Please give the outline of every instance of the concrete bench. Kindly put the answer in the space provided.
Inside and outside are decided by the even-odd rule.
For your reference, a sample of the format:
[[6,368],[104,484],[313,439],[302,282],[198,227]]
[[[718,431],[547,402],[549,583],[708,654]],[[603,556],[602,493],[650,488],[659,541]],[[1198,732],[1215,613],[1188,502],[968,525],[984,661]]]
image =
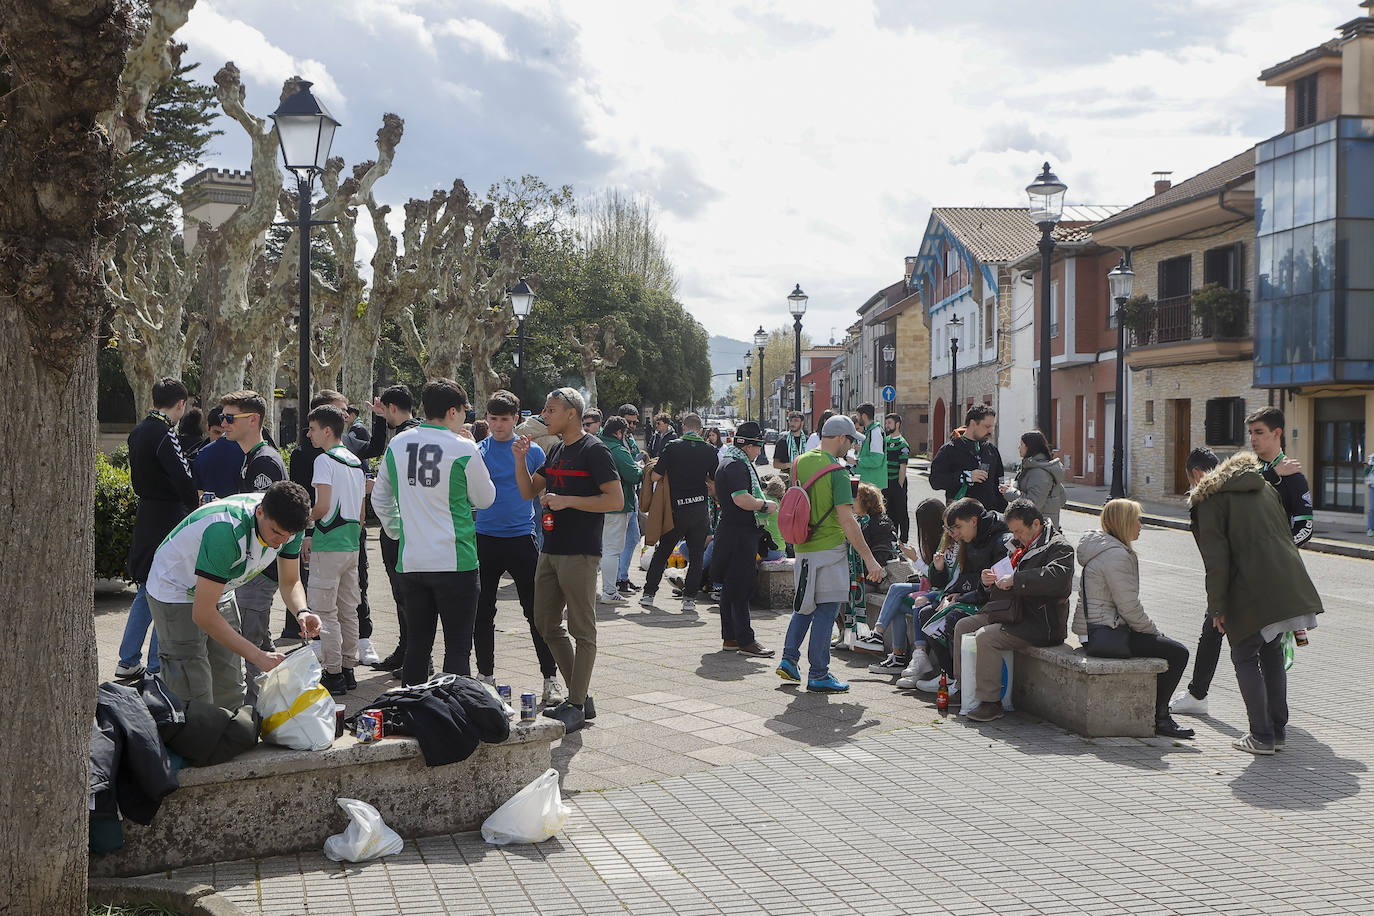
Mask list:
[[88,873],[100,877],[140,875],[183,866],[322,849],[325,838],[346,828],[349,819],[334,801],[339,797],[357,798],[375,806],[387,824],[405,838],[474,830],[499,806],[551,766],[551,745],[565,733],[562,723],[540,716],[534,723],[513,723],[509,740],[499,744],[481,744],[467,760],[443,766],[426,767],[416,739],[397,737],[363,745],[347,734],[324,752],[296,751],[265,744],[224,764],[179,771],[180,788],[166,798],[152,824],[144,827],[125,820],[123,848],[91,859]]
[[794,559],[784,558],[779,560],[764,562],[759,565],[754,592],[751,597],[751,605],[762,609],[791,610],[795,592],[793,567]]
[[1044,718],[1085,737],[1149,737],[1154,735],[1156,679],[1167,667],[1165,660],[1152,658],[1104,659],[1087,656],[1082,649],[1061,645],[1045,648],[1034,647],[1016,650],[1013,683],[1013,703],[1016,709]]

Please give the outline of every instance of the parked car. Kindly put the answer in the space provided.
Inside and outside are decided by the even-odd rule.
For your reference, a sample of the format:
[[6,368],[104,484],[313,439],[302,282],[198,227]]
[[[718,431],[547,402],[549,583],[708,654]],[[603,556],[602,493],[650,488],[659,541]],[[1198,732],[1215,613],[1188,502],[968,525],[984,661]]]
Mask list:
[[780,434],[778,430],[770,428],[764,430],[764,442],[767,444],[774,444],[778,439]]

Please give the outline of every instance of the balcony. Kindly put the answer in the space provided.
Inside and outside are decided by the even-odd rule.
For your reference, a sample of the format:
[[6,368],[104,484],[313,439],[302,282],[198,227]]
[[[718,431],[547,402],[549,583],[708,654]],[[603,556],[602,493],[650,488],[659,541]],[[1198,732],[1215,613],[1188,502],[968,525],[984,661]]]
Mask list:
[[1198,317],[1193,312],[1192,294],[1158,300],[1151,311],[1153,318],[1146,327],[1128,331],[1128,345],[1131,349],[1196,341],[1232,341],[1245,340],[1251,337],[1252,313],[1248,299],[1242,316],[1227,327],[1219,327],[1210,319]]

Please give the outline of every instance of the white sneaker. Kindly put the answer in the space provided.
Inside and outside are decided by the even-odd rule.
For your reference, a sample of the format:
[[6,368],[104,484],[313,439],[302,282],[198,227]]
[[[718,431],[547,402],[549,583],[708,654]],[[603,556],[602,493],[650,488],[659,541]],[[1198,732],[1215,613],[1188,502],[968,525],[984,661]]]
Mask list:
[[618,593],[598,595],[598,603],[609,606],[625,606],[630,603],[628,599]]
[[359,638],[357,651],[358,655],[358,663],[366,665],[373,665],[378,663],[382,660],[373,647],[369,638]]
[[480,682],[495,687],[497,686],[495,679],[493,675],[487,675],[478,673],[475,678]]
[[115,673],[116,679],[133,679],[138,677],[146,671],[144,664],[136,663],[130,666],[117,665]]
[[564,696],[560,686],[556,677],[544,678],[543,691],[541,701],[542,705],[548,707],[555,706],[563,702]]
[[1173,697],[1170,703],[1169,710],[1172,715],[1208,716],[1208,702],[1206,698],[1199,699],[1193,696],[1186,688]]
[[916,648],[913,653],[907,666],[901,674],[904,679],[909,679],[914,682],[928,677],[934,670],[934,666],[930,661],[925,648]]
[[639,599],[638,604],[642,607],[650,609],[655,609],[654,596],[648,593],[642,593]]
[[886,652],[884,641],[881,635],[871,633],[861,638],[855,640],[853,648],[857,651],[881,654]]
[[681,609],[683,613],[694,613],[696,610],[696,603],[694,599],[688,598],[683,598]]
[[[938,691],[941,674],[937,673],[926,679],[917,681],[915,685],[916,689],[926,692],[934,693]],[[957,680],[949,679],[947,685],[948,691],[951,696],[955,695],[959,689]]]

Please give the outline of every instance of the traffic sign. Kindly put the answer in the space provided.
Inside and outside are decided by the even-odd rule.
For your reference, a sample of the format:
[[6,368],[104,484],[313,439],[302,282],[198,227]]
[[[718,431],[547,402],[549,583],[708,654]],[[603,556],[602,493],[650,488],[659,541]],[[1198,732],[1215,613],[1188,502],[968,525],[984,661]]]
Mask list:
[[893,402],[896,398],[896,390],[894,386],[889,385],[882,388],[882,397],[885,402]]

